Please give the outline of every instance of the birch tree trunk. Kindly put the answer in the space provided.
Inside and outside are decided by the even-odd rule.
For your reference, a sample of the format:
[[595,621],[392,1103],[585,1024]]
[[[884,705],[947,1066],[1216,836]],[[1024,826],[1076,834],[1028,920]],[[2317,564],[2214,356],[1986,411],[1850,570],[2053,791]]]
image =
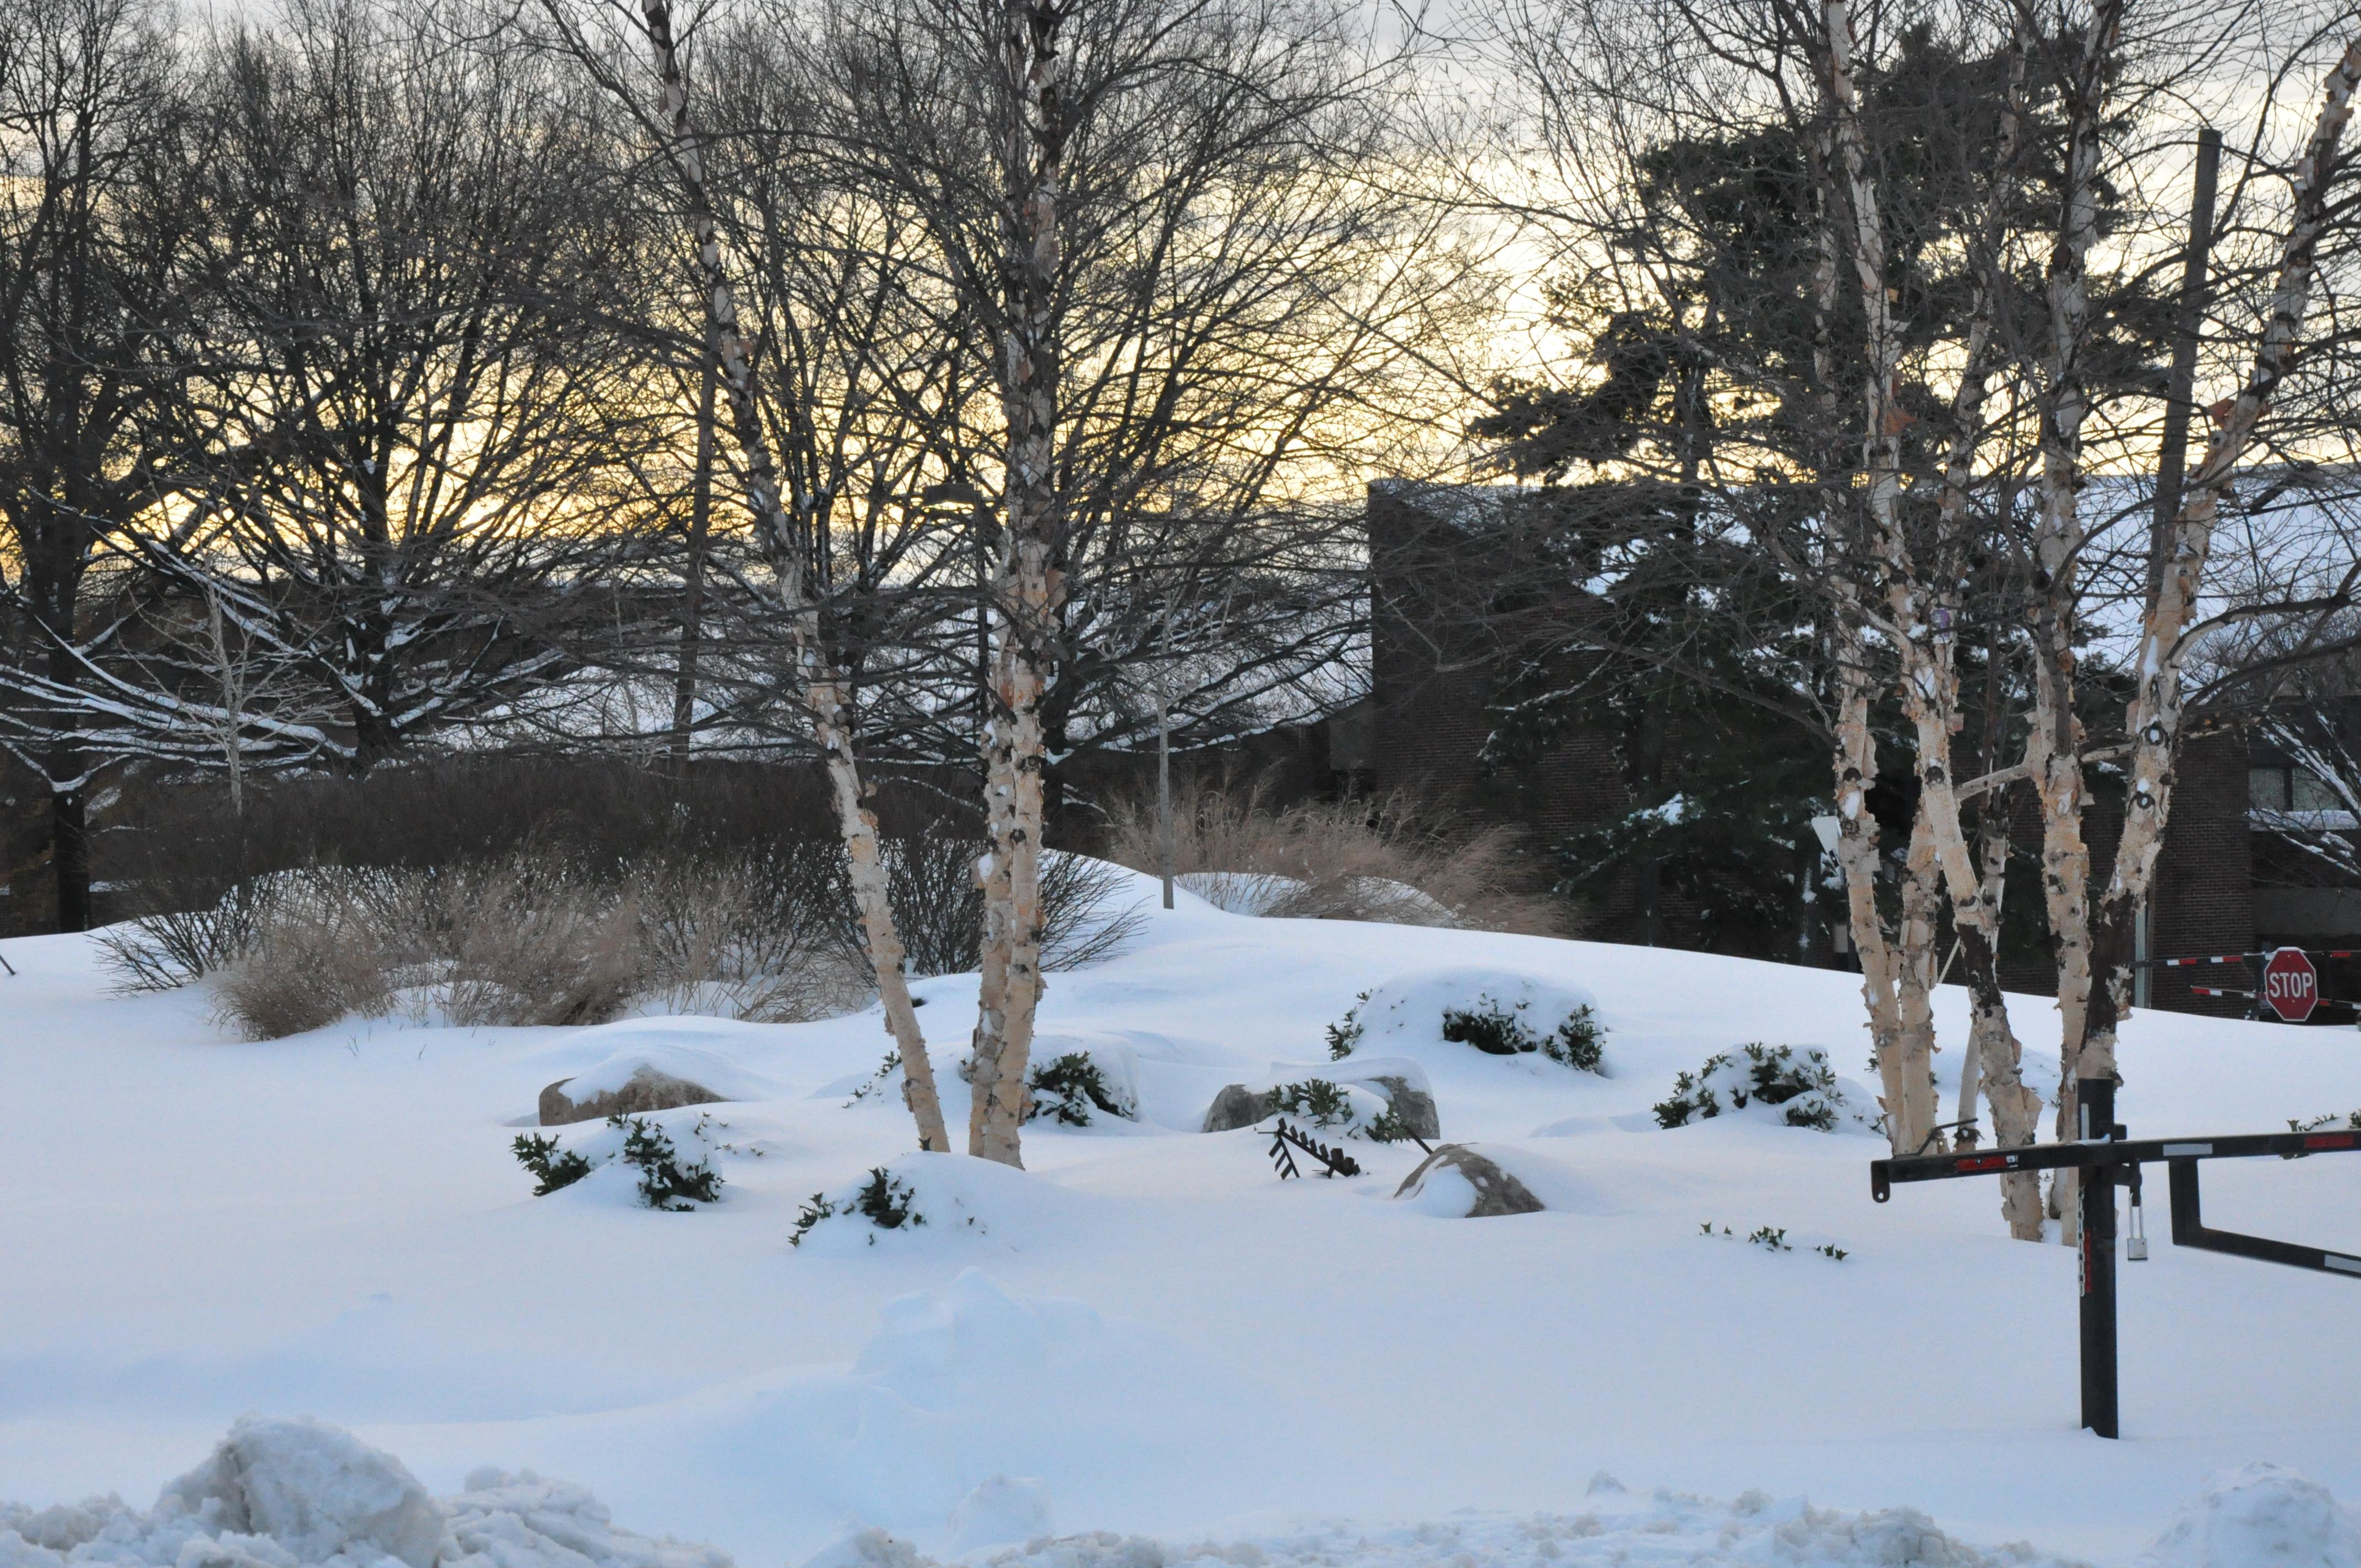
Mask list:
[[1894,1123],[1897,1146],[1906,1142],[1909,1152],[1931,1152],[1940,1146],[1937,1082],[1931,1056],[1935,1032],[1931,1002],[1937,980],[1937,949],[1939,896],[1934,835],[1923,795],[1906,851],[1902,886],[1896,978],[1898,1009],[1904,1041],[1925,1043],[1924,1048],[1899,1051],[1899,1114]]
[[1927,1129],[1910,1126],[1908,1085],[1910,1075],[1903,1046],[1905,1031],[1897,962],[1877,905],[1878,824],[1867,808],[1867,790],[1876,773],[1875,739],[1869,724],[1871,679],[1866,665],[1867,652],[1857,625],[1839,615],[1835,640],[1839,683],[1835,794],[1839,830],[1836,854],[1845,880],[1850,927],[1862,977],[1862,986],[1890,1143],[1897,1155],[1915,1152]]
[[[1949,763],[1957,706],[1956,674],[1949,640],[1922,613],[1929,596],[1916,578],[1901,521],[1901,433],[1910,422],[1895,393],[1899,333],[1891,315],[1882,224],[1859,114],[1849,0],[1823,0],[1824,68],[1836,159],[1845,183],[1848,233],[1868,336],[1864,448],[1872,554],[1884,593],[1884,631],[1900,663],[1900,693],[1916,733],[1920,801],[1905,892],[1921,887],[1931,900],[1933,869],[1939,866],[1951,905],[1972,997],[1971,1054],[1983,1065],[1998,1139],[2004,1147],[2032,1143],[2040,1103],[2017,1076],[2020,1055],[1997,981],[1997,908],[1968,848]],[[1963,552],[1949,543],[1967,527],[1966,487],[1989,369],[1993,288],[1980,288],[1968,361],[1954,405],[1956,426],[1940,519],[1947,530],[1938,556],[1947,564]],[[1905,1108],[1927,1102],[1922,1122],[1905,1148],[1907,1109],[1894,1124],[1897,1152],[1914,1153],[1934,1126],[1931,1012],[1905,997],[1903,1024]],[[1933,983],[1936,929],[1931,915],[1915,921],[1905,908],[1896,980],[1923,991]],[[2038,1236],[2037,1188],[2031,1178],[2015,1173],[2003,1179],[2004,1212],[2015,1234]],[[2004,159],[1991,208],[1994,219],[2004,205],[2014,138],[2013,120],[2004,132]]]
[[[2089,849],[2081,829],[2087,788],[2081,758],[2085,737],[2074,709],[2080,567],[2087,535],[2081,516],[2082,427],[2089,410],[2082,359],[2089,337],[2088,256],[2098,232],[2097,178],[2105,85],[2120,31],[2123,0],[2103,0],[2083,30],[2081,60],[2062,76],[2069,120],[2059,221],[2044,282],[2050,337],[2040,410],[2041,509],[2036,541],[2036,705],[2027,753],[2043,823],[2043,889],[2055,952],[2060,1044],[2057,1136],[2073,1137],[2090,979]],[[2051,1210],[2061,1221],[2060,1240],[2070,1245],[2080,1240],[2073,1173],[2061,1170],[2051,1185]]]
[[854,895],[887,1026],[906,1072],[906,1092],[923,1149],[947,1153],[950,1146],[932,1066],[909,993],[903,948],[894,921],[874,813],[869,810],[853,746],[853,722],[843,678],[826,651],[817,604],[805,590],[801,548],[787,517],[756,397],[755,373],[736,318],[735,297],[721,257],[718,218],[708,186],[666,0],[644,0],[642,7],[672,138],[668,150],[686,200],[707,304],[709,346],[745,473],[748,503],[787,612],[802,693],[826,764]]
[[2249,374],[2189,480],[2167,544],[2170,554],[2142,630],[2136,690],[2125,717],[2132,745],[2125,828],[2092,929],[2100,981],[2091,992],[2081,1059],[2085,1073],[2114,1075],[2117,1026],[2127,1009],[2134,920],[2152,882],[2170,806],[2174,755],[2181,720],[2183,642],[2201,588],[2223,497],[2276,391],[2295,360],[2314,278],[2317,246],[2330,221],[2328,195],[2361,72],[2361,39],[2355,40],[2325,79],[2323,104],[2294,176],[2292,221],[2283,242],[2265,329]]
[[[1832,445],[1823,456],[1822,524],[1830,543],[1823,565],[1838,601],[1829,619],[1831,655],[1835,672],[1836,740],[1832,761],[1839,835],[1835,853],[1845,884],[1848,927],[1862,978],[1862,992],[1890,1144],[1897,1155],[1915,1151],[1908,1138],[1902,1019],[1897,967],[1877,900],[1878,823],[1867,808],[1867,792],[1878,771],[1874,735],[1870,724],[1872,677],[1861,606],[1849,576],[1850,491],[1834,480],[1842,462]],[[1837,203],[1829,169],[1835,151],[1825,137],[1814,149],[1815,186],[1822,207],[1812,280],[1815,382],[1822,423],[1832,433],[1840,426],[1834,377],[1834,329],[1839,273]]]
[[1068,129],[1060,38],[1065,8],[1043,0],[1003,0],[1002,72],[1009,94],[1001,217],[1003,339],[998,367],[1005,436],[1007,528],[994,597],[996,614],[984,766],[989,854],[981,872],[985,899],[982,984],[972,1060],[974,1090],[969,1133],[970,1154],[1021,1167],[1021,1128],[1029,1096],[1027,1076],[1042,980],[1039,879],[1046,758],[1042,702],[1062,587],[1059,490],[1053,463],[1062,372],[1056,305],[1061,243],[1060,205]]

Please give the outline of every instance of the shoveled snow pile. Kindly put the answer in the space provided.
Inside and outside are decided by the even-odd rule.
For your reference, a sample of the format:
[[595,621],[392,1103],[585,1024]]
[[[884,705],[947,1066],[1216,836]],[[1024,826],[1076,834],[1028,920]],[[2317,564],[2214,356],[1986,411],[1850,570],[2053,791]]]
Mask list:
[[[198,1468],[166,1486],[154,1508],[137,1511],[113,1497],[41,1509],[0,1503],[0,1568],[51,1568],[100,1563],[160,1568],[732,1568],[727,1552],[620,1530],[588,1489],[522,1472],[475,1471],[459,1495],[433,1499],[400,1461],[325,1423],[247,1417]],[[1951,1536],[1915,1508],[1849,1513],[1753,1490],[1728,1503],[1663,1490],[1642,1498],[1604,1473],[1592,1479],[1581,1513],[1460,1513],[1445,1522],[1379,1525],[1332,1519],[1184,1543],[1105,1531],[1051,1536],[1049,1490],[1038,1479],[992,1476],[952,1510],[952,1559],[993,1568],[1178,1568],[1191,1563],[1245,1568],[1633,1568],[1638,1565],[1779,1568],[2081,1568],[2021,1541],[1983,1550]],[[2355,1568],[2361,1563],[2361,1522],[2322,1487],[2278,1466],[2259,1463],[2216,1478],[2138,1558],[2140,1568]],[[803,1568],[941,1568],[910,1542],[877,1528],[857,1527],[809,1560]]]
[[2140,1558],[2141,1568],[2361,1568],[2361,1515],[2341,1506],[2324,1487],[2277,1465],[2258,1462],[2215,1478],[2205,1493],[2184,1508],[2170,1527]]
[[[1686,1564],[1813,1568],[2080,1568],[2020,1542],[1984,1552],[1945,1534],[1927,1515],[1907,1507],[1858,1514],[1813,1508],[1805,1498],[1774,1499],[1757,1491],[1729,1503],[1664,1492],[1642,1500],[1603,1475],[1590,1485],[1590,1508],[1577,1514],[1462,1515],[1445,1522],[1370,1528],[1349,1521],[1324,1521],[1236,1540],[1181,1544],[1109,1532],[1038,1538],[984,1558],[984,1568],[1179,1568],[1188,1563],[1259,1568],[1565,1568]],[[848,1536],[813,1559],[805,1568],[933,1568],[935,1561],[882,1530],[865,1530]]]
[[166,1486],[153,1508],[138,1511],[114,1496],[37,1510],[0,1502],[0,1568],[60,1568],[68,1563],[137,1564],[161,1568],[730,1568],[730,1559],[719,1550],[651,1539],[612,1527],[606,1508],[586,1489],[522,1473],[478,1470],[458,1496],[434,1500],[400,1461],[323,1422],[247,1418],[240,1420],[201,1466]]

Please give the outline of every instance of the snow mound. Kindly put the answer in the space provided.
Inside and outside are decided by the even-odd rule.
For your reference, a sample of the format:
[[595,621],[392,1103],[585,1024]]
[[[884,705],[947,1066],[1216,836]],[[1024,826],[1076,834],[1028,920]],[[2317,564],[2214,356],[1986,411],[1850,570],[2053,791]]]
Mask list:
[[1052,1527],[1049,1489],[1041,1479],[994,1475],[973,1488],[955,1508],[949,1521],[954,1552],[964,1552],[993,1546],[1022,1542],[1049,1534]]
[[169,1502],[232,1533],[269,1537],[303,1563],[324,1562],[341,1555],[363,1563],[390,1556],[412,1568],[434,1568],[443,1521],[424,1489],[399,1461],[342,1431],[306,1420],[295,1421],[242,1418],[203,1464],[165,1486],[159,1508]]
[[[1596,1017],[1597,999],[1584,988],[1548,982],[1517,971],[1478,967],[1456,967],[1394,978],[1370,989],[1331,1031],[1332,1049],[1342,1047],[1352,1060],[1366,1054],[1406,1056],[1442,1069],[1465,1069],[1471,1064],[1497,1066],[1515,1062],[1535,1071],[1541,1055],[1564,1024],[1587,1007]],[[1501,1052],[1444,1036],[1447,1018],[1502,1019],[1520,1042]]]
[[[1102,1203],[1024,1170],[983,1159],[913,1152],[895,1157],[854,1181],[814,1195],[797,1222],[798,1249],[807,1256],[853,1256],[877,1247],[906,1251],[970,1245],[986,1238],[996,1250],[1039,1248],[1069,1240],[1100,1215]],[[907,1214],[896,1223],[881,1225],[864,1208],[864,1191],[883,1179],[893,1205]]]
[[511,1474],[485,1468],[466,1477],[467,1491],[442,1501],[448,1521],[439,1568],[733,1568],[730,1554],[712,1547],[644,1536],[613,1527],[607,1508],[587,1489],[565,1482],[540,1478],[529,1470]]
[[884,1303],[881,1328],[859,1354],[854,1371],[920,1409],[943,1409],[977,1392],[1013,1382],[1019,1387],[1058,1376],[1103,1346],[1106,1333],[1101,1314],[1079,1300],[1019,1296],[980,1269],[969,1266],[946,1288],[905,1295]]
[[520,1472],[476,1471],[457,1497],[433,1499],[400,1461],[324,1422],[244,1417],[203,1464],[165,1486],[153,1509],[137,1511],[114,1497],[34,1511],[19,1504],[0,1504],[0,1568],[62,1568],[68,1564],[122,1564],[128,1568],[732,1568],[727,1553],[614,1529],[603,1506],[584,1488]]
[[[1240,1568],[1525,1568],[1543,1563],[1556,1568],[1749,1564],[1767,1568],[2079,1568],[2020,1543],[1983,1551],[1945,1534],[1926,1514],[1905,1508],[1856,1514],[1814,1508],[1801,1497],[1777,1501],[1752,1492],[1730,1504],[1662,1493],[1628,1511],[1512,1516],[1458,1515],[1447,1522],[1372,1527],[1344,1521],[1317,1522],[1234,1541],[1180,1543],[1104,1532],[1034,1540],[983,1559],[985,1568],[1177,1568],[1195,1562]],[[872,1530],[834,1545],[805,1568],[930,1568],[931,1561],[903,1542]]]
[[2180,1509],[2174,1521],[2138,1560],[2143,1568],[2361,1568],[2361,1516],[2340,1506],[2324,1487],[2269,1463],[2256,1463],[2213,1478],[2202,1494]]

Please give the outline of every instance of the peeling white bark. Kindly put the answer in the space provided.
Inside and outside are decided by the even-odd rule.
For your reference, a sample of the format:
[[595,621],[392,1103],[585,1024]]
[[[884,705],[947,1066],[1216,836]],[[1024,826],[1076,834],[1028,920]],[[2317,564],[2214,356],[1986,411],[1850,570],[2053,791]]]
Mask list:
[[[1883,590],[1883,632],[1897,656],[1900,695],[1915,730],[1921,803],[1905,879],[1905,911],[1894,970],[1899,1031],[1896,1068],[1885,1077],[1897,1152],[1915,1153],[1936,1124],[1931,1063],[1933,1025],[1924,995],[1935,975],[1934,876],[1940,868],[1972,992],[1971,1057],[1982,1066],[1999,1142],[2008,1147],[2033,1142],[2040,1102],[2017,1076],[2020,1055],[1996,976],[1997,906],[1968,849],[1949,761],[1957,706],[1956,672],[1949,640],[1928,624],[1924,607],[1953,592],[1948,581],[1932,593],[1919,582],[1901,522],[1901,433],[1910,422],[1896,395],[1899,331],[1891,315],[1878,197],[1859,115],[1849,0],[1822,0],[1823,66],[1836,163],[1843,175],[1848,240],[1868,334],[1863,434],[1871,553]],[[1950,542],[1966,525],[1966,491],[1990,365],[1992,290],[1980,290],[1968,363],[1954,401],[1955,428],[1939,519],[1946,527],[1938,554],[1948,564],[1963,552]],[[2028,1179],[2013,1176],[2003,1180],[2004,1210],[2015,1234],[2037,1234],[2037,1191]],[[2007,126],[1988,224],[2004,207],[2015,149],[2013,116]]]
[[666,0],[643,0],[642,14],[672,137],[668,151],[686,198],[707,306],[711,345],[746,477],[749,507],[773,568],[792,634],[802,693],[828,772],[855,898],[888,1030],[905,1069],[907,1100],[924,1149],[947,1153],[950,1146],[932,1066],[906,983],[906,955],[892,916],[874,815],[867,807],[852,740],[854,723],[842,680],[826,652],[818,605],[805,593],[801,560],[762,423],[753,366],[737,321],[734,292],[722,260],[719,228]]
[[1004,159],[1002,231],[1003,334],[999,392],[1006,431],[1007,523],[998,579],[984,783],[992,860],[983,882],[986,905],[982,986],[972,1058],[975,1093],[970,1125],[971,1154],[1021,1166],[1020,1131],[1029,1092],[1026,1080],[1042,981],[1039,873],[1047,758],[1041,708],[1061,592],[1060,499],[1052,464],[1063,370],[1056,312],[1061,239],[1060,205],[1068,129],[1060,34],[1065,11],[1049,0],[1002,0],[1002,71],[1011,96]]
[[2185,639],[2200,592],[2223,498],[2274,395],[2296,358],[2315,273],[2317,245],[2329,222],[2328,190],[2361,76],[2361,39],[2355,40],[2325,79],[2323,104],[2294,175],[2292,221],[2284,238],[2264,332],[2248,376],[2189,480],[2170,534],[2158,597],[2144,624],[2136,669],[2138,684],[2125,716],[2132,744],[2124,832],[2094,924],[2102,981],[2092,991],[2081,1058],[2087,1073],[2114,1072],[2117,1021],[2128,1011],[2133,921],[2151,885],[2170,806],[2174,755],[2182,718],[2181,671]]

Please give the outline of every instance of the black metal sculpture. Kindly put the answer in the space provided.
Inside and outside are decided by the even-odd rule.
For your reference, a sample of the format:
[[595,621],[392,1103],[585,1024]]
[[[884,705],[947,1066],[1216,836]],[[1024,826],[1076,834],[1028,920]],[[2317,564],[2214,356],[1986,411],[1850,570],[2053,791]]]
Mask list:
[[2118,1437],[2114,1188],[2120,1179],[2130,1196],[2131,1261],[2147,1257],[2140,1168],[2147,1162],[2168,1166],[2174,1244],[2361,1278],[2361,1258],[2313,1247],[2207,1228],[2200,1214],[2198,1164],[2204,1159],[2274,1156],[2295,1158],[2316,1153],[2361,1150],[2361,1131],[2313,1131],[2134,1142],[2114,1119],[2115,1079],[2084,1079],[2078,1086],[2081,1142],[1884,1159],[1871,1162],[1872,1194],[1875,1202],[1888,1201],[1891,1184],[2042,1169],[2080,1169],[2081,1424],[2103,1438]]
[[1276,1124],[1274,1140],[1269,1152],[1280,1179],[1298,1178],[1301,1175],[1290,1151],[1290,1144],[1322,1163],[1323,1168],[1320,1173],[1323,1178],[1338,1176],[1352,1177],[1362,1174],[1362,1167],[1340,1148],[1323,1146],[1281,1118]]

